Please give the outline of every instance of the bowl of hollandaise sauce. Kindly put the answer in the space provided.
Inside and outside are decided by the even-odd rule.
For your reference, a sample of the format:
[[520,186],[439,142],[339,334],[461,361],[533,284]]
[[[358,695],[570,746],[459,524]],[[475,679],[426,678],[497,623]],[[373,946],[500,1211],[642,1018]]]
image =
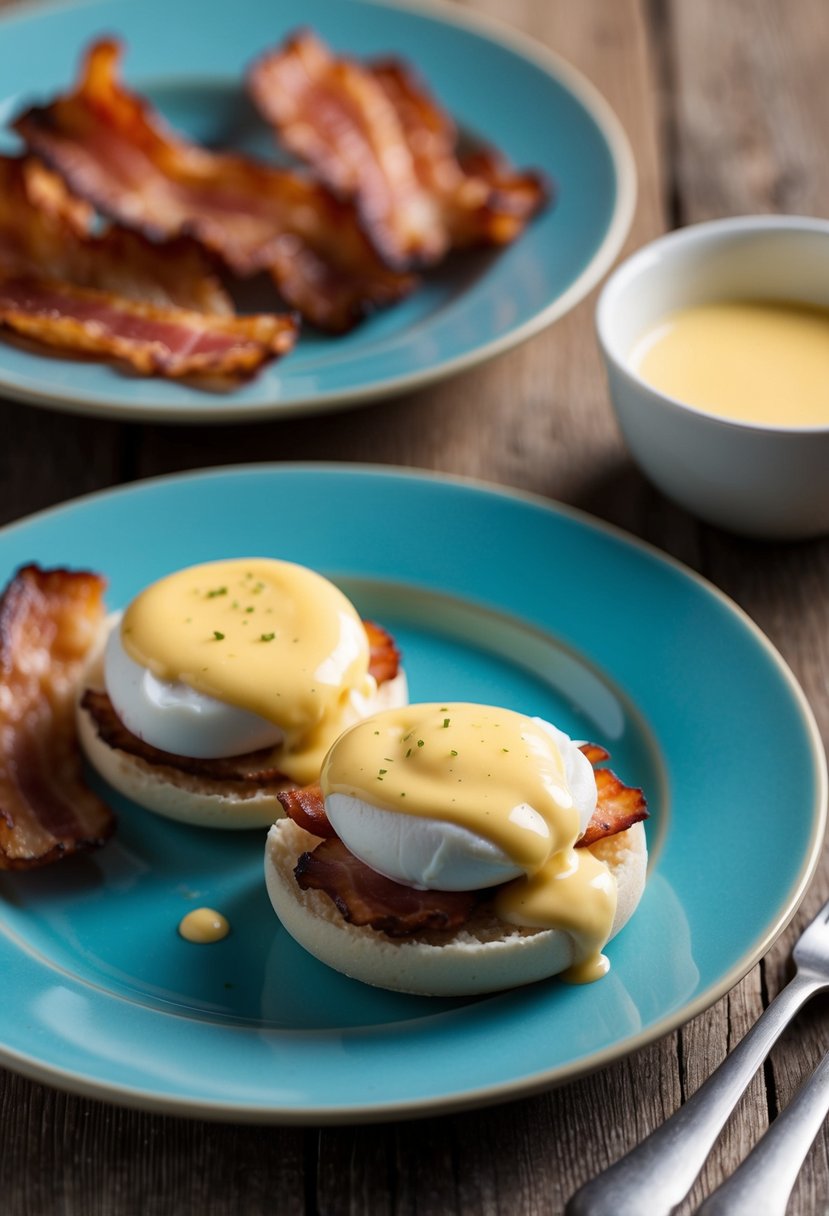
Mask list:
[[767,538],[799,538],[829,532],[829,221],[799,217],[768,216],[725,219],[676,230],[640,250],[619,267],[604,286],[597,308],[597,334],[607,370],[611,398],[628,448],[645,473],[666,494],[703,519],[740,533]]

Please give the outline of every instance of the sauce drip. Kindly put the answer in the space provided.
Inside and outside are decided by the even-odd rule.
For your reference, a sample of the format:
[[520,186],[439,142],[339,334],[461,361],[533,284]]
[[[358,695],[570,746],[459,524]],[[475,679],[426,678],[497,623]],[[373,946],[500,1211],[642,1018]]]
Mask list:
[[573,942],[574,958],[570,979],[596,979],[607,969],[600,952],[610,933],[616,908],[616,885],[606,865],[584,850],[573,849],[580,830],[579,816],[567,784],[564,761],[553,737],[533,720],[512,711],[462,703],[405,706],[376,715],[349,729],[328,753],[321,772],[322,794],[342,793],[384,810],[450,823],[470,830],[501,849],[526,875],[501,887],[496,896],[496,911],[502,919],[514,924],[566,930]]
[[230,930],[229,922],[222,914],[210,908],[202,907],[191,911],[183,917],[178,926],[178,932],[187,941],[198,944],[212,944],[225,938]]
[[369,647],[365,629],[353,605],[333,584],[313,571],[291,563],[267,559],[234,559],[191,567],[167,576],[144,590],[128,607],[121,622],[121,640],[131,658],[163,681],[183,683],[201,693],[259,715],[282,728],[286,739],[280,753],[280,767],[295,781],[314,780],[327,747],[355,715],[349,716],[350,697],[370,697],[376,685],[368,673]]
[[829,309],[791,302],[753,300],[713,302],[676,311],[640,339],[630,356],[633,369],[653,387],[685,403],[727,418],[767,425],[802,427],[829,425]]

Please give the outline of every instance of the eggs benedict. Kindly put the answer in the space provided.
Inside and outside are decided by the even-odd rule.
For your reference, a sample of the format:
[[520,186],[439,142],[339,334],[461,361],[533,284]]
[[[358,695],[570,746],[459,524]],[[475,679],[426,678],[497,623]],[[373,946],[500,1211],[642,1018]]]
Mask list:
[[112,623],[106,643],[90,669],[78,709],[79,735],[89,760],[115,788],[153,811],[189,822],[229,828],[269,825],[280,810],[275,793],[316,779],[326,752],[343,729],[375,710],[406,702],[406,682],[394,642],[380,627],[362,621],[347,597],[323,576],[300,565],[265,557],[205,563],[172,573],[143,590]]
[[316,957],[347,974],[378,986],[421,994],[460,995],[497,990],[562,972],[577,983],[598,979],[608,968],[602,949],[633,913],[644,888],[647,852],[643,823],[648,811],[641,791],[624,785],[600,763],[608,757],[601,747],[578,745],[548,722],[503,709],[463,702],[390,708],[352,726],[331,747],[322,766],[319,786],[279,795],[288,816],[270,828],[265,859],[266,882],[273,907],[289,932]]

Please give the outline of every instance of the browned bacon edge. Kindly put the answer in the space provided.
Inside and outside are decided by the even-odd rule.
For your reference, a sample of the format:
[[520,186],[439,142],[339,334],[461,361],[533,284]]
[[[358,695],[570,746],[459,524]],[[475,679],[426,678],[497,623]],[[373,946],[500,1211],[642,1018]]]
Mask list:
[[116,825],[111,811],[84,782],[74,719],[74,698],[77,681],[104,616],[104,580],[96,573],[26,566],[20,569],[0,596],[0,870],[31,869],[104,844]]
[[310,30],[301,30],[258,59],[248,71],[248,88],[263,117],[273,125],[281,143],[312,167],[315,173],[343,198],[354,200],[366,231],[389,265],[404,269],[434,265],[452,249],[505,244],[515,239],[549,197],[549,189],[537,172],[517,173],[497,152],[484,149],[467,156],[458,154],[458,134],[453,120],[432,98],[407,64],[393,60],[363,63],[334,53]]
[[43,345],[106,357],[144,375],[160,375],[170,378],[201,378],[234,383],[254,374],[265,363],[292,349],[298,328],[291,317],[265,314],[245,317],[218,317],[175,308],[164,308],[97,290],[77,287],[64,281],[0,275],[0,324]]
[[[173,778],[178,773],[203,780],[234,783],[241,793],[241,785],[245,786],[244,792],[287,784],[291,780],[274,764],[280,749],[267,748],[237,756],[210,759],[186,757],[159,749],[136,736],[119,720],[107,692],[87,688],[81,698],[81,705],[92,717],[100,739],[110,747],[132,755],[150,765],[167,769]],[[397,675],[400,655],[391,635],[374,622],[364,622],[371,650],[369,670],[379,685]]]
[[406,937],[415,932],[456,930],[465,923],[482,897],[481,892],[423,892],[388,879],[358,861],[336,836],[323,841],[313,851],[302,854],[294,871],[299,886],[303,889],[323,890],[332,899],[346,921],[358,926],[369,926],[392,937]]
[[92,209],[71,196],[61,180],[33,158],[0,157],[0,326],[45,346],[114,360],[141,374],[208,380],[223,388],[254,374],[266,362],[288,351],[294,344],[298,325],[292,317],[269,315],[237,318],[201,247],[184,237],[158,245],[115,225],[102,234],[91,233]]
[[107,692],[86,688],[81,698],[81,705],[92,717],[100,739],[110,747],[127,753],[155,767],[162,767],[192,776],[224,783],[254,783],[259,787],[283,783],[289,780],[273,763],[275,749],[262,749],[242,755],[224,758],[204,759],[186,757],[156,748],[130,732],[119,720]]
[[390,269],[380,259],[360,225],[354,206],[306,175],[277,168],[238,154],[212,152],[172,132],[144,98],[125,89],[118,78],[122,45],[116,39],[102,39],[89,46],[77,86],[45,106],[32,107],[16,118],[13,125],[28,147],[67,181],[73,193],[90,202],[103,214],[157,241],[189,234],[239,277],[268,272],[287,305],[324,330],[343,333],[376,309],[404,298],[416,285],[415,277]]
[[[349,923],[381,930],[391,937],[405,937],[417,932],[460,928],[478,904],[492,892],[463,892],[421,891],[381,876],[350,852],[337,836],[326,815],[323,796],[319,784],[276,794],[284,811],[298,826],[322,839],[322,843],[301,856],[294,872],[300,888],[325,891]],[[584,744],[581,749],[594,766],[597,786],[597,809],[576,847],[588,847],[603,838],[622,832],[648,816],[646,801],[641,789],[625,786],[610,770],[595,767],[610,757],[598,744]]]
[[219,316],[233,316],[233,306],[206,254],[196,242],[185,236],[159,244],[116,224],[103,231],[95,230],[93,208],[70,193],[62,179],[34,157],[0,157],[0,266],[5,274],[64,281],[80,288],[92,288],[163,307],[173,306]]

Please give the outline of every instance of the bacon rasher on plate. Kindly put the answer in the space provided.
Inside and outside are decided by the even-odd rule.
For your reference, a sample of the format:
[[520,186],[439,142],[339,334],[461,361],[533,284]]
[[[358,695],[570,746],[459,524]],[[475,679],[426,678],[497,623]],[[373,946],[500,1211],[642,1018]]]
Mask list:
[[321,179],[344,197],[355,199],[367,231],[390,265],[402,268],[434,265],[452,249],[506,244],[515,239],[548,198],[548,191],[539,174],[515,171],[493,150],[459,153],[459,134],[450,116],[438,106],[408,66],[392,59],[363,64],[351,58],[335,56],[315,34],[305,30],[288,39],[282,47],[261,57],[248,72],[250,93],[263,116],[275,126],[281,143],[312,166]]
[[204,252],[188,237],[158,244],[118,225],[94,232],[95,213],[91,205],[70,193],[62,179],[35,157],[0,157],[0,270],[6,273],[64,280],[78,286],[118,294],[164,307],[175,306],[220,316],[233,316],[233,305]]
[[19,335],[48,346],[115,359],[137,372],[175,377],[207,377],[216,382],[238,381],[293,347],[297,328],[294,319],[284,315],[234,316],[231,303],[199,247],[186,237],[159,245],[116,225],[100,234],[92,234],[93,209],[67,192],[62,180],[33,158],[0,158],[0,323]]
[[238,276],[270,273],[283,299],[311,322],[334,333],[347,330],[373,309],[399,300],[415,286],[414,278],[386,268],[360,228],[354,206],[335,197],[325,186],[301,174],[260,163],[238,154],[211,152],[173,133],[145,100],[122,87],[118,75],[121,47],[116,40],[100,40],[89,49],[76,89],[44,107],[30,108],[13,123],[29,147],[65,178],[72,192],[93,203],[100,212],[156,240],[190,234]]
[[79,675],[104,619],[104,581],[98,574],[57,569],[45,570],[31,564],[19,570],[0,598],[0,869],[30,869],[103,844],[115,828],[112,812],[84,783],[74,718],[74,698]]
[[[464,924],[487,892],[449,892],[415,889],[381,876],[348,850],[339,839],[326,815],[323,796],[319,784],[276,794],[285,812],[300,828],[323,840],[313,850],[303,854],[294,870],[299,887],[324,891],[332,900],[346,920],[356,925],[368,925],[396,938],[418,932],[457,928]],[[581,749],[594,767],[597,787],[597,806],[587,828],[574,847],[587,847],[602,839],[622,832],[648,817],[647,803],[641,789],[624,785],[611,770],[600,767],[610,756],[604,749],[595,744],[584,744]]]

